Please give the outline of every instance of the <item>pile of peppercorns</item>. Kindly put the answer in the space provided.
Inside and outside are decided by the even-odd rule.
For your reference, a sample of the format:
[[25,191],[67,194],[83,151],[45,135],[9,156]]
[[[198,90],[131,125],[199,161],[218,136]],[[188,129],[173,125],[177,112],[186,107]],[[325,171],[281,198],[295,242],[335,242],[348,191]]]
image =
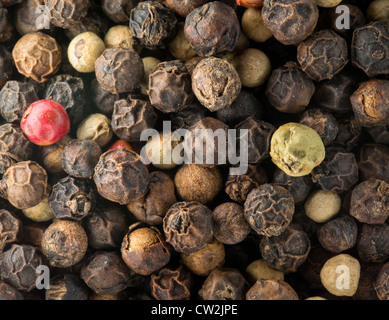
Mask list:
[[[282,300],[321,300],[326,299],[389,300],[389,0],[170,0],[150,1],[128,0],[1,0],[0,8],[0,300]],[[232,163],[217,162],[228,152],[215,141],[213,148],[206,148],[192,160],[203,160],[211,153],[216,164],[176,164],[171,157],[180,142],[172,138],[175,129],[200,130],[246,130],[248,168],[244,174],[231,174]],[[141,142],[142,132],[154,128],[159,135]],[[170,121],[171,131],[163,130],[165,121]],[[240,135],[235,142],[244,143]]]

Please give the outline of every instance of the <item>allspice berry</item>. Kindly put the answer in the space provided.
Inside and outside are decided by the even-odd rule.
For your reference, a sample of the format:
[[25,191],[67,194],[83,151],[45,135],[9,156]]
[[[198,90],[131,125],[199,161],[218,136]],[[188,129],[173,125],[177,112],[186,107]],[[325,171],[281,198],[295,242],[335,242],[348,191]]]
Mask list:
[[183,164],[178,170],[174,178],[177,193],[179,198],[185,201],[196,201],[205,204],[211,203],[214,198],[219,194],[223,186],[223,179],[219,169],[215,167],[208,168],[194,164]]
[[19,73],[40,83],[46,82],[53,74],[57,73],[60,67],[62,55],[60,46],[54,38],[42,32],[34,32],[22,36],[15,45],[13,49],[12,54],[14,61]]
[[338,296],[353,296],[355,293],[358,287],[360,275],[360,264],[357,259],[347,254],[340,254],[326,261],[322,268],[320,272],[320,278],[323,285],[331,294]]
[[297,294],[293,288],[286,282],[282,280],[268,280],[258,279],[252,287],[247,291],[246,296],[246,300],[299,300]]
[[54,267],[65,268],[72,266],[79,262],[84,256],[87,250],[88,244],[87,234],[86,233],[79,223],[68,220],[59,220],[52,223],[46,230],[43,236],[41,244],[42,250],[48,260],[50,265]]
[[305,213],[309,218],[318,223],[323,223],[328,221],[336,215],[339,211],[341,207],[341,198],[335,193],[319,189],[311,193],[311,194],[306,200],[304,204]]

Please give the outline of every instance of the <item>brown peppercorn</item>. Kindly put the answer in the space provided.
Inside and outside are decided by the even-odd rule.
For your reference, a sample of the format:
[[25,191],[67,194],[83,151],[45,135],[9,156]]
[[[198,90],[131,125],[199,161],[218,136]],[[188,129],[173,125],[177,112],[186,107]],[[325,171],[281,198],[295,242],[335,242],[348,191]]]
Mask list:
[[192,276],[190,272],[183,265],[179,265],[177,268],[167,267],[162,268],[157,274],[152,274],[150,282],[151,294],[155,299],[160,300],[188,300],[191,298],[193,282]]
[[121,254],[124,261],[130,269],[134,270],[137,273],[146,276],[156,271],[166,265],[170,260],[170,253],[168,245],[159,230],[155,227],[145,227],[140,223],[135,223],[129,227],[129,229],[123,240],[121,248]]
[[40,146],[38,149],[38,161],[49,173],[54,174],[59,174],[64,172],[62,165],[61,158],[64,148],[72,139],[69,134],[62,139],[54,144],[46,146]]
[[357,225],[353,218],[347,215],[345,215],[329,221],[322,225],[317,232],[318,239],[321,245],[327,250],[334,253],[339,253],[354,247],[357,241],[358,229]]
[[208,57],[214,55],[218,55],[233,51],[240,35],[240,24],[235,12],[231,7],[219,1],[213,1],[202,5],[202,6],[191,11],[187,16],[185,20],[185,35],[198,55]]
[[186,202],[176,202],[167,212],[163,220],[163,228],[167,242],[170,243],[177,252],[189,253],[197,251],[201,249],[213,239],[213,226],[212,211],[202,204],[196,201]]
[[379,299],[382,300],[389,300],[389,262],[385,263],[387,264],[384,264],[378,274],[374,284],[374,288],[376,292]]
[[112,129],[118,137],[126,141],[132,142],[139,141],[141,133],[146,129],[153,128],[156,123],[158,117],[153,108],[149,102],[140,98],[134,96],[130,96],[126,99],[121,99],[115,102],[111,123]]
[[0,74],[0,89],[4,86],[7,81],[10,80],[13,73],[13,61],[11,52],[4,45],[0,45],[0,67],[2,71]]
[[203,284],[199,292],[200,297],[204,300],[245,300],[246,296],[246,293],[250,287],[247,281],[237,269],[231,268],[224,268],[220,269],[215,269],[208,275]]
[[139,86],[144,74],[143,61],[135,50],[128,48],[114,47],[112,48],[107,48],[95,62],[95,70],[97,79],[103,89],[112,93],[113,94],[128,92],[133,91]]
[[337,123],[338,121],[338,134],[335,140],[332,145],[334,146],[338,146],[349,152],[355,151],[356,148],[359,147],[364,138],[362,128],[356,121],[354,117],[350,116],[345,118],[338,118]]
[[356,245],[358,253],[359,258],[364,261],[368,262],[377,263],[382,263],[386,261],[389,257],[389,225],[385,223],[381,224],[376,224],[372,225],[366,224],[362,224],[359,230],[358,239]]
[[94,172],[94,168],[98,162],[100,157],[102,153],[102,149],[96,142],[92,140],[80,139],[74,139],[67,144],[64,148],[62,153],[61,160],[62,165],[65,172],[70,175],[77,178],[91,178]]
[[389,91],[389,81],[387,80],[372,79],[360,84],[358,88],[350,97],[351,102],[356,121],[362,126],[370,126],[389,125],[389,100],[386,95]]
[[15,207],[19,209],[26,209],[34,206],[40,203],[45,197],[47,193],[47,181],[48,177],[46,172],[39,164],[34,161],[22,161],[10,166],[4,174],[3,178],[0,182],[0,196],[7,199]]
[[166,6],[173,10],[180,16],[185,17],[191,12],[195,9],[203,5],[209,1],[207,0],[166,0]]
[[214,57],[210,57],[202,60],[197,64],[192,73],[192,89],[194,94],[201,104],[213,112],[230,105],[237,98],[242,86],[238,73],[231,63],[226,60]]
[[371,137],[374,141],[375,143],[380,144],[389,145],[389,125],[387,126],[376,126],[368,128],[367,129],[368,132]]
[[78,179],[71,176],[66,177],[61,179],[53,186],[52,191],[49,197],[49,204],[56,218],[61,219],[81,220],[85,217],[94,209],[96,202],[96,198],[94,185],[89,180],[83,179]]
[[311,36],[299,44],[297,50],[297,59],[303,71],[312,79],[316,81],[321,81],[326,79],[330,79],[344,68],[348,61],[348,49],[346,40],[341,37],[332,30],[322,30],[312,34]]
[[295,1],[285,0],[265,0],[262,9],[262,16],[265,26],[272,31],[275,38],[284,45],[292,45],[297,44],[307,38],[315,29],[319,15],[319,10],[314,0],[299,0]]
[[379,144],[365,144],[360,148],[359,155],[359,161],[358,163],[360,175],[361,180],[367,180],[371,178],[383,180],[389,183],[389,165],[388,167],[389,159],[389,147],[385,145]]
[[355,29],[353,35],[351,46],[351,59],[353,66],[360,68],[370,77],[374,77],[378,75],[385,75],[389,74],[389,52],[388,48],[389,44],[389,26],[383,22],[375,21],[370,22],[370,23]]
[[109,117],[111,117],[114,107],[114,103],[119,100],[120,100],[121,96],[120,94],[113,94],[108,91],[104,90],[96,79],[93,79],[91,83],[92,100],[94,104],[98,111],[99,112]]
[[39,275],[36,271],[38,267],[43,264],[43,260],[40,251],[34,247],[29,245],[23,245],[13,244],[9,249],[0,255],[0,274],[3,280],[14,287],[15,289],[27,292],[33,290],[36,286],[37,279]]
[[214,237],[222,243],[230,245],[236,244],[243,241],[251,231],[251,227],[245,219],[243,207],[235,203],[231,202],[225,202],[214,209],[212,213],[214,222]]
[[312,174],[312,180],[320,186],[323,190],[337,193],[339,194],[348,190],[358,182],[358,167],[354,153],[347,152],[343,149],[338,147],[328,147],[326,150],[325,158],[321,164],[313,169]]
[[225,249],[223,244],[215,239],[207,244],[201,249],[197,251],[193,252],[182,253],[181,256],[182,263],[194,274],[200,276],[207,276],[210,272],[216,268],[221,268],[225,261]]
[[259,165],[248,164],[248,167],[246,173],[241,175],[228,175],[226,180],[225,187],[225,192],[232,200],[242,204],[246,201],[247,196],[253,189],[258,188],[261,184],[265,184],[268,180],[268,178],[265,169]]
[[270,236],[277,236],[284,232],[291,222],[295,209],[293,195],[285,188],[275,184],[264,184],[257,188],[252,190],[248,195],[244,205],[244,212],[246,219],[254,231],[261,235]]
[[2,253],[4,248],[7,244],[15,242],[20,240],[22,232],[22,222],[18,219],[16,215],[5,209],[0,209],[0,253]]
[[338,133],[338,124],[336,118],[330,113],[324,111],[318,108],[312,108],[307,110],[301,115],[300,119],[300,123],[309,127],[315,130],[319,135],[322,140],[324,145],[327,146],[331,144],[335,139]]
[[74,23],[79,21],[87,15],[88,10],[90,6],[90,0],[45,0],[45,5],[49,13],[50,18],[50,22],[56,26],[62,28],[66,28],[71,27]]
[[12,22],[12,20],[7,9],[3,7],[3,3],[1,1],[0,6],[0,18],[1,16],[0,25],[0,42],[7,42],[11,40],[13,38],[14,34],[14,28]]
[[369,179],[358,184],[352,191],[350,207],[350,215],[356,218],[360,222],[370,224],[382,224],[389,216],[389,184],[384,181],[377,179]]
[[150,172],[150,178],[149,191],[144,196],[137,200],[130,202],[127,206],[128,210],[140,221],[152,225],[157,225],[162,224],[163,219],[167,211],[177,200],[175,194],[175,186],[173,181],[166,173],[159,171]]
[[359,300],[378,300],[377,294],[374,288],[374,284],[377,276],[383,264],[369,263],[362,263],[361,266],[361,272],[357,290],[352,299]]
[[111,20],[116,23],[121,23],[128,22],[131,11],[139,1],[140,0],[102,0],[101,3],[101,7],[106,16]]
[[180,111],[189,105],[193,99],[193,94],[191,86],[191,78],[184,64],[179,60],[173,60],[160,63],[155,70],[149,77],[148,93],[151,104],[160,111],[167,113]]
[[138,3],[130,13],[129,25],[133,34],[134,38],[136,38],[142,47],[153,50],[159,48],[164,48],[168,42],[173,39],[176,33],[176,27],[177,19],[173,11],[166,7],[158,1],[144,1]]
[[9,167],[19,161],[27,160],[32,157],[34,146],[24,134],[20,127],[13,124],[7,123],[0,126],[0,174],[4,174]]
[[246,296],[246,300],[299,300],[297,294],[293,288],[286,282],[282,280],[268,280],[258,279],[254,285],[247,291]]
[[88,300],[88,292],[87,288],[80,278],[74,274],[70,273],[66,273],[66,274],[54,276],[54,277],[50,279],[50,287],[45,290],[45,300]]
[[295,62],[289,61],[283,66],[273,70],[268,81],[265,94],[270,104],[280,112],[289,113],[298,113],[304,110],[308,105],[315,91],[315,86],[313,82],[300,68]]
[[178,197],[184,201],[196,201],[205,204],[211,203],[214,198],[220,193],[223,185],[223,179],[219,169],[216,167],[209,168],[200,166],[195,164],[183,164],[178,170],[174,178],[174,181]]
[[206,117],[207,109],[200,104],[196,99],[186,108],[180,111],[169,114],[173,130],[184,128],[184,129],[188,129],[194,124],[202,119]]
[[111,201],[121,204],[127,204],[140,198],[148,191],[150,180],[150,176],[146,167],[137,153],[124,148],[117,148],[119,149],[110,150],[102,154],[98,163],[95,168],[94,179],[98,192],[105,198]]
[[[260,162],[269,157],[270,144],[270,140],[272,135],[276,129],[273,125],[264,121],[255,119],[252,115],[235,126],[238,136],[236,142],[242,144],[243,139],[247,139],[247,145],[245,148],[245,152],[247,152],[247,159],[248,163],[255,164]],[[247,130],[247,138],[245,133],[241,133],[240,129],[241,130]]]
[[81,270],[80,276],[90,289],[100,294],[116,294],[127,288],[130,281],[130,271],[119,255],[116,251],[110,252],[102,252],[98,251],[88,258]]
[[35,32],[33,33],[27,34],[21,37],[15,45],[13,49],[12,54],[15,64],[19,72],[25,76],[34,80],[39,83],[42,83],[46,81],[54,74],[58,72],[61,62],[61,48],[54,38],[41,32]]
[[22,293],[9,284],[6,283],[2,281],[0,281],[0,299],[1,301],[20,300],[24,300],[24,297]]
[[78,263],[85,255],[88,245],[87,235],[83,228],[76,222],[68,220],[59,220],[52,223],[46,230],[43,236],[41,244],[42,251],[48,260],[49,264],[54,267],[65,268],[72,266]]

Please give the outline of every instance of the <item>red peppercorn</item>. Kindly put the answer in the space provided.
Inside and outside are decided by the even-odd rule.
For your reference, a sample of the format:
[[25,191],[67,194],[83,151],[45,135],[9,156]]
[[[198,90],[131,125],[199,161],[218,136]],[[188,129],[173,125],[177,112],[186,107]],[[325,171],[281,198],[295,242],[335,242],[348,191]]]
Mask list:
[[70,121],[65,109],[59,104],[50,100],[40,100],[31,104],[26,110],[21,120],[20,127],[32,143],[42,146],[53,144],[65,137],[70,128]]
[[242,6],[248,8],[252,8],[261,9],[263,5],[264,0],[236,0],[236,3],[240,6]]
[[111,150],[119,148],[125,148],[131,151],[134,151],[133,147],[127,142],[123,140],[119,139],[111,145],[108,149],[109,150]]

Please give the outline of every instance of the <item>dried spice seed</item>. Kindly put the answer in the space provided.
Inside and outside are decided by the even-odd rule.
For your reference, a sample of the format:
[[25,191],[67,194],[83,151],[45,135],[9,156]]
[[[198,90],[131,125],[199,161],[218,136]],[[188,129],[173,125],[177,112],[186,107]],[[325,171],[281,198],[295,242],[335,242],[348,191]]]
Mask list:
[[382,263],[386,261],[389,257],[389,247],[388,243],[389,235],[389,225],[385,223],[381,224],[376,224],[372,225],[366,224],[362,224],[359,230],[358,240],[356,244],[359,258],[364,261],[375,263]]
[[0,74],[0,90],[6,83],[6,82],[10,80],[12,76],[13,72],[13,61],[11,52],[3,45],[0,45],[0,67],[2,71]]
[[69,273],[70,274],[58,275],[50,279],[50,288],[46,289],[45,294],[45,300],[88,300],[88,291],[85,285],[77,275]]
[[2,253],[4,248],[7,244],[15,242],[21,239],[22,232],[22,222],[18,219],[16,215],[5,209],[0,209],[0,254]]
[[58,27],[65,28],[72,26],[75,22],[79,21],[84,17],[85,17],[90,6],[90,1],[88,0],[44,0],[45,4],[49,13],[51,23]]
[[95,141],[102,147],[106,146],[111,140],[113,136],[113,132],[111,126],[109,118],[103,114],[99,113],[93,113],[84,119],[79,125],[77,129],[77,139],[89,139]]
[[246,300],[298,300],[298,296],[294,289],[286,282],[281,280],[264,280],[260,279],[246,292]]
[[376,292],[379,299],[382,300],[388,300],[389,298],[389,263],[385,263],[382,267],[378,274],[374,284],[374,288]]
[[24,297],[22,293],[18,290],[13,287],[13,286],[2,281],[0,281],[0,300],[4,301],[15,300],[24,300]]
[[208,0],[166,0],[166,6],[173,10],[179,15],[183,17],[185,17],[196,8],[201,6],[208,2]]
[[139,1],[140,0],[102,0],[101,3],[101,7],[106,16],[111,20],[116,23],[121,23],[128,22],[129,20],[130,15],[131,11],[136,5]]
[[361,180],[367,180],[371,178],[383,180],[389,183],[389,147],[385,145],[379,144],[370,144],[370,143],[362,146],[359,151],[359,160],[358,164],[360,175]]

